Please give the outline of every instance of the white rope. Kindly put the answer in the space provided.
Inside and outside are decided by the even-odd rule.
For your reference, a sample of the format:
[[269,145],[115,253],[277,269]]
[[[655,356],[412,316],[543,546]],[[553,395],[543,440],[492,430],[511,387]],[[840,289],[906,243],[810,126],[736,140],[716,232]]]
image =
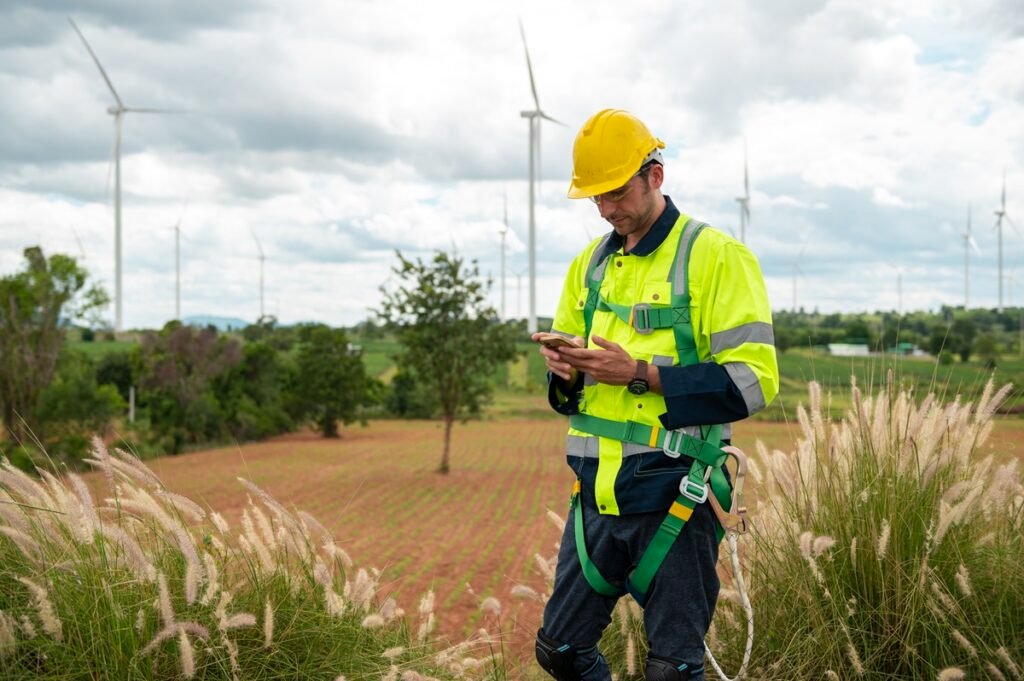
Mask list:
[[739,670],[734,678],[729,678],[716,661],[710,649],[705,641],[706,652],[712,666],[723,681],[739,681],[744,675],[748,665],[752,650],[754,635],[753,609],[748,596],[739,561],[739,557],[736,532],[728,532],[728,540],[731,563],[736,586],[746,615],[747,627],[747,636],[743,659]]

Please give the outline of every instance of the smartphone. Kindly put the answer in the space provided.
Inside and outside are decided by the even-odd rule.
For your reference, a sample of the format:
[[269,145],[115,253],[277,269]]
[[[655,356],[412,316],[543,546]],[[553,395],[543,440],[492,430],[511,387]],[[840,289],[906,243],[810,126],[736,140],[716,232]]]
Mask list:
[[549,348],[554,349],[561,347],[577,347],[571,340],[561,335],[552,333],[542,333],[537,341]]

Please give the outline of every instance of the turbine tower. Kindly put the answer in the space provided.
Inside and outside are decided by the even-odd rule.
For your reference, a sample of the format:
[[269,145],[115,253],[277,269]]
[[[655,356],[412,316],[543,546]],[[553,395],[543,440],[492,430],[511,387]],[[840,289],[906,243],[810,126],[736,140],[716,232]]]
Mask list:
[[792,262],[792,291],[793,305],[792,310],[795,315],[798,311],[797,283],[798,277],[804,274],[799,265],[800,258],[802,257],[803,249]]
[[181,213],[177,222],[172,228],[175,232],[175,266],[176,270],[175,291],[175,320],[181,321],[181,309],[180,305],[181,297],[181,276],[180,253],[181,224],[187,205],[187,201],[182,209]]
[[1003,231],[1002,226],[1004,219],[1016,230],[1016,226],[1007,214],[1006,209],[1006,188],[1005,169],[1004,171],[1000,208],[994,212],[997,218],[995,228],[998,235],[998,265],[999,287],[999,301],[997,312],[1001,313],[1003,310],[1003,252],[1002,248],[1003,236]]
[[506,245],[506,238],[509,230],[508,223],[507,198],[507,192],[503,194],[504,220],[504,227],[499,232],[501,240],[501,321],[506,321]]
[[528,333],[537,332],[536,299],[536,241],[535,210],[535,182],[540,170],[540,140],[541,118],[560,125],[565,125],[549,116],[541,109],[522,21],[520,19],[519,27],[525,53],[534,105],[534,110],[521,111],[521,116],[529,120],[529,232],[528,236],[529,264],[529,300]]
[[750,205],[749,184],[746,141],[744,141],[744,195],[735,199],[738,202],[740,211],[740,241],[745,243],[745,238],[746,228],[750,219]]
[[121,186],[121,134],[124,115],[129,112],[140,113],[171,113],[170,109],[136,108],[125,106],[95,53],[72,18],[67,19],[89,53],[117,104],[108,107],[107,112],[114,117],[114,143],[113,147],[115,186],[115,309],[114,331],[121,331],[123,322],[122,254]]
[[964,309],[967,310],[969,306],[969,251],[972,247],[976,254],[980,255],[980,251],[974,238],[971,233],[971,226],[972,210],[969,203],[967,216],[966,231],[962,236],[964,241]]
[[258,258],[260,262],[260,277],[259,286],[260,308],[260,314],[259,318],[261,321],[264,317],[264,273],[265,255],[263,251],[261,243],[253,230],[252,235],[256,243],[259,254]]

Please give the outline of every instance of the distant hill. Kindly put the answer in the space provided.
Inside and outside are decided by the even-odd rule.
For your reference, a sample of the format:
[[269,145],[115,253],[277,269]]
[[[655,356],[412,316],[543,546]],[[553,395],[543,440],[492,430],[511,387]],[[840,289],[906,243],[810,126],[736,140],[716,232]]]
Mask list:
[[182,323],[186,325],[201,327],[205,327],[211,325],[221,331],[234,330],[239,330],[248,326],[252,323],[238,318],[199,315],[197,316],[190,316],[183,319]]

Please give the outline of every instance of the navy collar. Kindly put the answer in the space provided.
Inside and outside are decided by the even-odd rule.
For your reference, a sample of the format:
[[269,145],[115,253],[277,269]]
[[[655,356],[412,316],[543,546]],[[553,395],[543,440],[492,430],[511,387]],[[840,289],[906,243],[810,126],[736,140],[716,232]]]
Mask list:
[[[647,256],[654,252],[662,243],[669,234],[680,216],[680,212],[674,205],[670,197],[665,195],[665,209],[649,230],[629,253],[628,255]],[[623,248],[624,237],[612,231],[609,239],[605,246],[601,259]]]

